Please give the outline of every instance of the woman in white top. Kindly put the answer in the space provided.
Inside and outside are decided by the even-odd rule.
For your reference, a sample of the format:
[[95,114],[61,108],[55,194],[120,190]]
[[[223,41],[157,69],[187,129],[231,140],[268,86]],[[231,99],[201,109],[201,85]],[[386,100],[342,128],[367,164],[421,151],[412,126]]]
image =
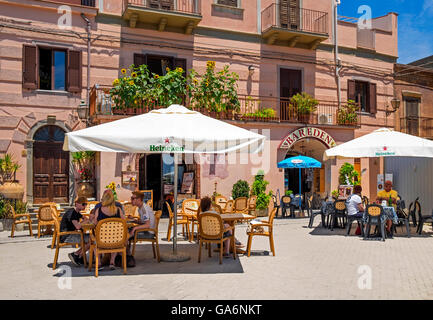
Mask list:
[[346,200],[346,206],[348,214],[348,215],[358,217],[362,217],[365,209],[362,204],[361,193],[363,188],[359,185],[355,185],[353,190],[353,194]]

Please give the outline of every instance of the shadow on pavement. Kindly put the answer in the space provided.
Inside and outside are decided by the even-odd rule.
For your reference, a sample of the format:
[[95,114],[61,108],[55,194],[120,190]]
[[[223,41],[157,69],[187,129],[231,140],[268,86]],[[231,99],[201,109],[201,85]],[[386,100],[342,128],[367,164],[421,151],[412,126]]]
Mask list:
[[[159,264],[153,256],[151,244],[137,244],[135,256],[136,267],[127,268],[127,272],[126,276],[130,275],[157,274],[207,274],[230,273],[245,273],[239,259],[238,255],[235,261],[232,255],[228,258],[223,258],[222,264],[219,264],[219,253],[212,251],[212,257],[208,257],[208,253],[206,249],[202,248],[201,262],[198,264],[198,244],[194,243],[188,244],[178,244],[177,251],[183,255],[190,255],[190,260],[183,262],[167,262],[161,261]],[[83,266],[78,267],[73,265],[64,253],[62,256],[61,252],[68,253],[75,251],[73,248],[61,248],[56,270],[59,271],[52,276],[61,277],[65,272],[65,268],[61,266],[67,266],[71,268],[71,277],[85,277],[94,276],[95,270],[93,266],[91,273]],[[106,265],[103,270],[99,271],[99,277],[104,276],[119,276],[123,275],[123,268],[118,268],[110,271]],[[172,244],[160,244],[160,252],[161,256],[172,253]],[[52,268],[52,260],[46,267]],[[52,250],[52,258],[54,259],[55,250]],[[253,253],[252,251],[251,255],[260,255],[260,253]]]

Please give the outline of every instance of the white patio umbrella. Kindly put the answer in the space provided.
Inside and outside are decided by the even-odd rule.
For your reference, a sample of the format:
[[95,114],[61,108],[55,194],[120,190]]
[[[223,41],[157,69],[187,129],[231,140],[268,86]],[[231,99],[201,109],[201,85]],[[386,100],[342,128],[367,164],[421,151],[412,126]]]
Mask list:
[[332,148],[325,151],[324,156],[324,160],[335,157],[348,158],[377,157],[388,157],[392,156],[411,157],[426,157],[433,158],[433,141],[432,141],[415,136],[403,133],[386,128],[380,128],[370,133]]
[[174,153],[175,161],[174,176],[174,198],[175,208],[174,212],[173,253],[177,255],[177,227],[176,223],[177,217],[177,155],[184,153],[216,153],[243,152],[256,153],[263,149],[265,136],[247,130],[203,115],[198,112],[190,110],[180,105],[171,105],[170,107],[151,111],[145,114],[134,116],[65,134],[63,150],[72,152],[85,151],[117,152],[134,153]]
[[[433,141],[432,141],[415,136],[403,133],[386,128],[380,128],[370,133],[332,148],[325,151],[323,158],[323,160],[336,157],[340,158],[385,157],[422,157],[433,158]],[[385,164],[382,172],[385,178]]]

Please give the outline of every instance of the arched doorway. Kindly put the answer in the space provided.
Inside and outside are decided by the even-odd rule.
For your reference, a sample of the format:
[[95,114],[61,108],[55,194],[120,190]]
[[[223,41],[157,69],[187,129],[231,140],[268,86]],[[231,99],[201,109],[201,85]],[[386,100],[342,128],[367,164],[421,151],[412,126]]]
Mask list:
[[65,133],[63,129],[55,125],[46,125],[37,129],[33,137],[33,203],[55,202],[58,203],[69,203],[69,153],[62,150]]
[[[322,159],[327,146],[319,140],[314,138],[304,138],[295,142],[287,152],[285,158],[289,158],[294,156],[301,155],[313,158],[322,163],[322,168],[301,169],[301,185],[302,193],[307,193],[312,192],[321,193],[325,192],[325,165]],[[295,194],[299,193],[299,169],[284,169],[285,190],[292,190]]]

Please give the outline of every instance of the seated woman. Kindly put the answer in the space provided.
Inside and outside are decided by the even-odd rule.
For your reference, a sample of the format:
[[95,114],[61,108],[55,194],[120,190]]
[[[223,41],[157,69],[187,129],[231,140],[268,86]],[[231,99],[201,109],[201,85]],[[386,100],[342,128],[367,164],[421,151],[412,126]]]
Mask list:
[[[94,221],[92,221],[96,224],[101,220],[109,218],[120,218],[125,219],[123,211],[118,207],[115,204],[114,196],[112,192],[107,192],[103,194],[101,201],[101,207],[96,209],[95,208]],[[118,253],[111,253],[110,262],[110,267],[109,265],[110,270],[115,270],[115,258]],[[99,264],[98,268],[102,267]],[[101,261],[101,259],[98,260]]]
[[362,217],[365,209],[363,206],[361,196],[362,188],[360,185],[356,185],[353,190],[353,194],[349,196],[350,197],[346,200],[347,214],[356,217]]
[[[201,199],[200,205],[201,211],[203,214],[205,212],[218,213],[212,209],[211,208],[212,202],[211,198],[207,197],[205,197]],[[230,257],[229,252],[231,239],[228,239],[224,241],[224,251],[223,256],[226,257]],[[226,237],[232,235],[232,231],[230,230],[225,232],[224,233],[223,237]],[[224,224],[224,227],[230,227],[230,225],[228,224]]]

